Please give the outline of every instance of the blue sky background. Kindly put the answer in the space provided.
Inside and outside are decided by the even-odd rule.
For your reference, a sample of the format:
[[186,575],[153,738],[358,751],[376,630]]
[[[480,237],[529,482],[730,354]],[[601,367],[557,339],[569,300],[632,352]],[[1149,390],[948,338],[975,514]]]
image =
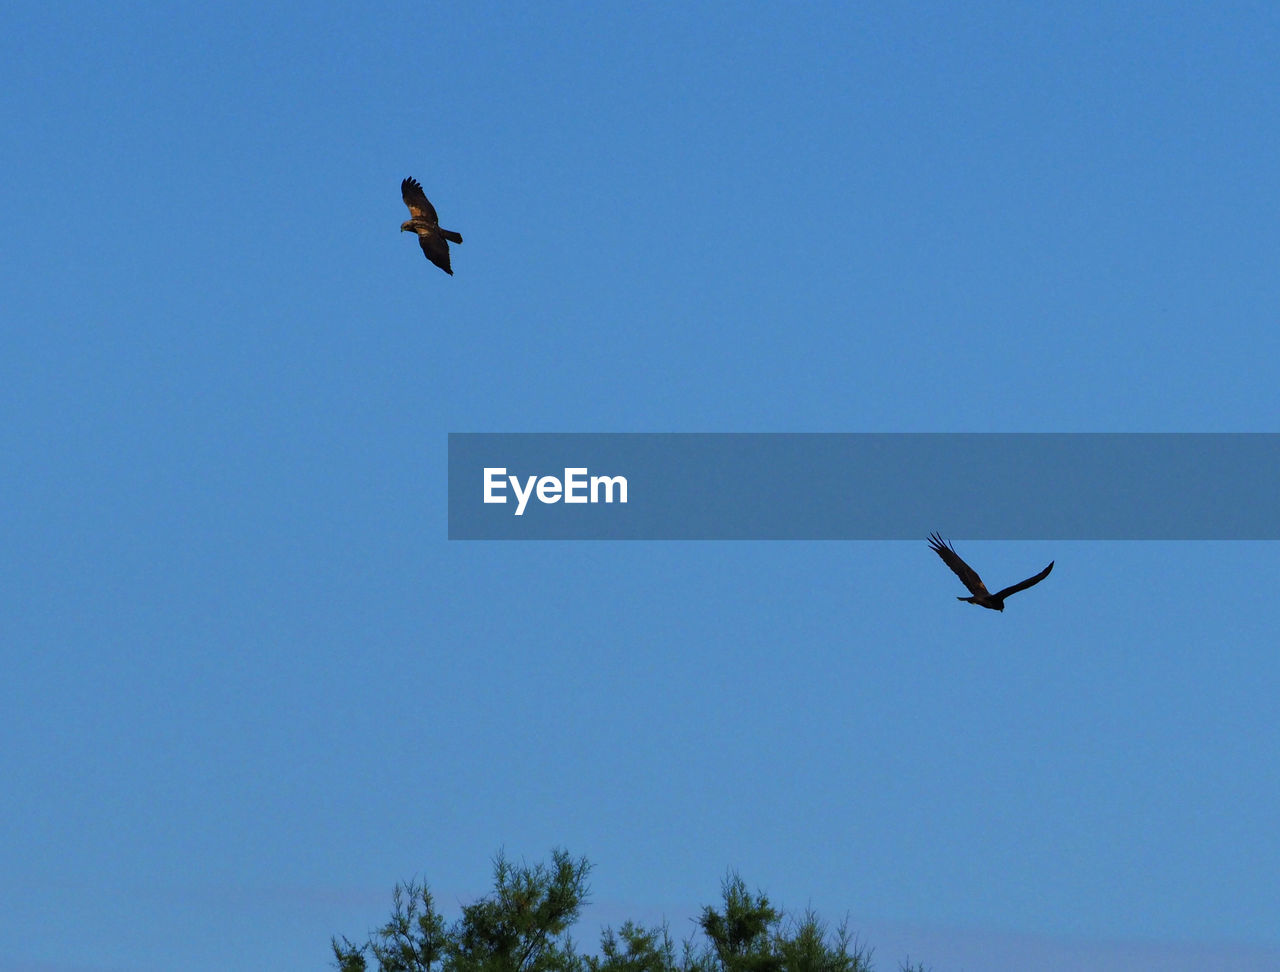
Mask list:
[[[728,5],[454,4],[98,5],[17,0],[0,17],[0,154],[8,184],[0,274],[0,712],[0,937],[4,972],[325,967],[330,934],[358,935],[385,918],[396,880],[425,877],[447,909],[486,889],[495,850],[534,860],[558,844],[595,861],[594,902],[579,929],[589,949],[599,924],[667,917],[679,936],[731,866],[785,907],[849,916],[888,970],[906,955],[944,969],[1280,969],[1278,549],[1269,543],[956,543],[991,582],[1015,581],[1056,559],[1055,574],[1000,615],[957,604],[958,584],[923,543],[894,543],[452,543],[444,539],[447,431],[1277,431],[1280,285],[1280,11],[1266,3]],[[419,177],[447,225],[465,235],[448,279],[398,230],[404,176]]]

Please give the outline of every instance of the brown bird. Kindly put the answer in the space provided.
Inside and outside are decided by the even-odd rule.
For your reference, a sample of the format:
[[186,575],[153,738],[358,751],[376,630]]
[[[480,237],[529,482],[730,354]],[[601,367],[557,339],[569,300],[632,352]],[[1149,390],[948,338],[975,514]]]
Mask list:
[[1003,612],[1005,598],[1013,594],[1033,586],[1048,576],[1054,565],[1053,561],[1040,573],[1023,581],[992,594],[988,591],[979,576],[954,550],[947,542],[942,540],[935,532],[929,539],[930,546],[959,578],[972,595],[966,598],[957,596],[958,600]]
[[413,177],[402,180],[402,198],[413,217],[402,224],[401,231],[411,231],[417,234],[422,249],[427,259],[448,274],[452,275],[448,242],[462,243],[462,236],[456,232],[443,229],[439,226],[436,210],[427,198],[420,184]]

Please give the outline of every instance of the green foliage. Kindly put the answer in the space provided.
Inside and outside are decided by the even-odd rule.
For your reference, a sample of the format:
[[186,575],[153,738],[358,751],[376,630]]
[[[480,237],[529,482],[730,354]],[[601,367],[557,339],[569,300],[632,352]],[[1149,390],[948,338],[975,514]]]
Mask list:
[[581,965],[565,932],[577,919],[588,892],[586,881],[590,866],[584,857],[574,861],[565,850],[555,850],[551,866],[514,867],[500,854],[494,864],[495,893],[463,908],[463,915],[451,940],[450,972],[577,972]]
[[339,972],[367,972],[369,955],[377,962],[377,972],[580,972],[582,965],[565,933],[578,916],[587,894],[586,879],[590,866],[585,858],[574,860],[565,851],[555,850],[550,865],[514,866],[500,853],[494,863],[494,892],[463,909],[462,917],[447,931],[426,885],[412,882],[394,887],[392,918],[359,946],[346,938],[330,940]]
[[829,933],[827,924],[821,921],[813,910],[807,910],[788,935],[776,935],[775,948],[780,952],[782,972],[872,972],[871,951],[860,944],[848,927],[847,920],[842,921],[833,934]]
[[627,920],[615,935],[613,928],[606,928],[601,937],[601,956],[585,958],[588,972],[672,972],[680,967],[676,963],[674,946],[665,925],[649,930]]
[[[685,939],[678,954],[666,924],[649,928],[627,921],[616,931],[609,927],[602,933],[599,956],[579,956],[568,933],[587,899],[590,865],[585,858],[574,859],[564,850],[553,850],[550,864],[514,865],[500,853],[494,863],[493,892],[462,908],[462,916],[447,929],[426,885],[413,882],[394,888],[392,918],[360,945],[345,938],[330,940],[339,972],[369,972],[370,958],[376,963],[376,972],[873,972],[870,950],[862,946],[843,921],[833,932],[810,910],[794,919],[775,909],[762,892],[751,892],[739,875],[731,872],[723,882],[720,907],[705,906],[696,920],[701,937]],[[925,967],[903,963],[898,972],[926,972]]]
[[712,972],[871,972],[870,951],[862,947],[843,921],[833,934],[811,909],[798,919],[788,919],[771,905],[764,893],[751,893],[739,875],[731,873],[722,885],[722,912],[709,906],[704,908],[698,922],[708,944],[702,959]]
[[448,941],[441,916],[435,911],[432,897],[426,885],[410,882],[404,886],[396,885],[393,894],[393,913],[391,918],[365,946],[356,946],[344,937],[341,945],[334,939],[332,945],[340,972],[365,972],[367,965],[365,953],[370,952],[378,962],[379,972],[429,972],[445,951]]
[[710,906],[704,907],[698,922],[714,953],[720,972],[781,972],[781,956],[773,947],[772,929],[782,918],[763,894],[752,895],[738,874],[732,873],[722,884],[723,911],[719,912]]

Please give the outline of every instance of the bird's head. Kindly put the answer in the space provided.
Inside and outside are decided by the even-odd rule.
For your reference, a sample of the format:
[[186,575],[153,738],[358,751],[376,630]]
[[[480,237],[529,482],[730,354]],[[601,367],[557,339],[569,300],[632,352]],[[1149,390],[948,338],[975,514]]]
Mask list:
[[411,221],[407,221],[401,224],[400,231],[403,232],[408,231],[411,227]]

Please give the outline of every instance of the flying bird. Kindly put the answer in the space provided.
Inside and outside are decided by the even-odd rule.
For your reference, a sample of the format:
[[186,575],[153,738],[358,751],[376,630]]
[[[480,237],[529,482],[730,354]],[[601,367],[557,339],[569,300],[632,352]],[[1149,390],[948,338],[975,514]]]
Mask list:
[[412,217],[401,225],[401,232],[410,231],[417,234],[422,249],[427,259],[451,276],[449,242],[461,244],[463,240],[459,233],[439,227],[436,210],[426,196],[420,184],[413,177],[402,180],[402,197]]
[[1013,594],[1034,586],[1048,576],[1054,565],[1053,561],[1039,574],[992,594],[987,589],[979,576],[954,550],[948,542],[942,540],[935,532],[929,539],[930,546],[956,575],[971,593],[970,597],[958,597],[956,599],[998,611],[1003,611],[1005,598]]

